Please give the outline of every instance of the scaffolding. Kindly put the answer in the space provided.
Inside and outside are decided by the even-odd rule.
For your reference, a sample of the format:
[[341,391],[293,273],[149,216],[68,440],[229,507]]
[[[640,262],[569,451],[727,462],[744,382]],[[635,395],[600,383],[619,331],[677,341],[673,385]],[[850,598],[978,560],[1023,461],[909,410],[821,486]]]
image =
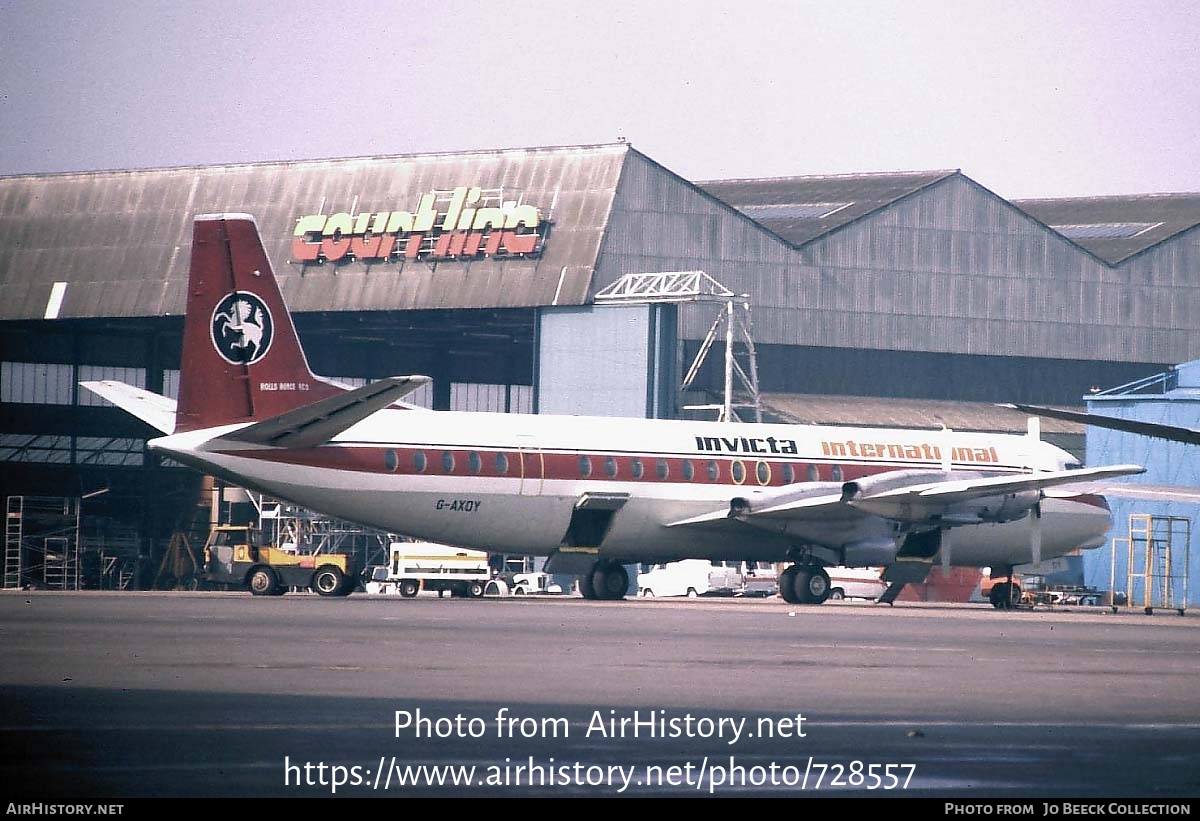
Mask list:
[[6,516],[4,578],[4,589],[23,589],[33,587],[56,590],[78,590],[80,586],[80,499],[72,497],[8,496],[6,500]]
[[684,409],[716,411],[718,421],[762,421],[755,346],[753,340],[751,310],[748,294],[738,295],[703,271],[667,272],[626,274],[594,295],[596,304],[637,304],[699,302],[716,303],[721,306],[683,380],[680,389],[683,393],[691,390],[712,348],[718,339],[724,340],[724,373],[723,398],[721,404],[687,405]]
[[[1185,517],[1145,514],[1129,515],[1128,536],[1112,539],[1110,582],[1112,611],[1116,613],[1122,604],[1141,608],[1148,616],[1156,609],[1174,609],[1181,615],[1185,614],[1188,599],[1190,554],[1191,520]],[[1118,572],[1118,558],[1123,555],[1125,562],[1122,573]]]
[[263,542],[283,550],[307,555],[341,553],[354,555],[359,558],[363,567],[388,563],[389,542],[399,540],[391,534],[348,521],[329,517],[298,506],[250,492],[249,496],[257,511]]

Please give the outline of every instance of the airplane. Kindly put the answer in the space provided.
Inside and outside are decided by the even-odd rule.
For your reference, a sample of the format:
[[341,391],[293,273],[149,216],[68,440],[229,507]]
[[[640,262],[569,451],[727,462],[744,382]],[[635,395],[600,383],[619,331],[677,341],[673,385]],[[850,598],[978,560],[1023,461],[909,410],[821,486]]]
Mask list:
[[147,447],[210,475],[324,514],[399,534],[491,552],[546,556],[546,572],[578,575],[581,595],[592,600],[624,599],[629,583],[627,565],[698,559],[792,563],[780,576],[781,597],[793,604],[821,604],[831,591],[827,567],[883,567],[892,590],[925,578],[932,565],[1005,568],[1103,544],[1112,521],[1104,497],[1071,490],[1074,483],[1144,472],[1138,464],[1083,468],[1071,454],[1030,435],[997,435],[951,431],[433,411],[405,404],[402,397],[431,380],[419,375],[389,377],[355,389],[312,375],[251,214],[198,215],[194,221],[178,402],[114,380],[80,383],[162,432]]

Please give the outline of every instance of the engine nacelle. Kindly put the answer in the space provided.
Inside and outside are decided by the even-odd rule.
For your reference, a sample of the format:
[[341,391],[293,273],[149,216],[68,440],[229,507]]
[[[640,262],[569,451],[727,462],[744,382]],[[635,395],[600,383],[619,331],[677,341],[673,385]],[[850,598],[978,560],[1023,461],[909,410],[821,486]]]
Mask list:
[[960,520],[999,523],[1017,520],[1026,516],[1034,509],[1041,499],[1042,493],[1038,490],[1029,490],[1012,493],[978,498],[949,507],[943,515],[943,519],[954,521]]
[[895,560],[898,550],[898,545],[894,539],[869,539],[845,545],[843,549],[842,565],[849,567],[874,567],[891,565]]
[[943,481],[979,479],[982,475],[975,472],[955,471],[949,472],[921,469],[912,469],[883,472],[842,483],[842,500],[846,502],[868,498],[877,494],[901,488]]

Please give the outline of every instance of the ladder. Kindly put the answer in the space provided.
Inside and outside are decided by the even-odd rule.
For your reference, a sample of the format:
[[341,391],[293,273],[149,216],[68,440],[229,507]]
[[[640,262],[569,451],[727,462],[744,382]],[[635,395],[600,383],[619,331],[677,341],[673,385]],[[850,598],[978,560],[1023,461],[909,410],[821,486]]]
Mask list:
[[6,504],[5,553],[4,558],[4,574],[3,589],[17,589],[21,587],[23,566],[22,557],[23,496],[8,496]]

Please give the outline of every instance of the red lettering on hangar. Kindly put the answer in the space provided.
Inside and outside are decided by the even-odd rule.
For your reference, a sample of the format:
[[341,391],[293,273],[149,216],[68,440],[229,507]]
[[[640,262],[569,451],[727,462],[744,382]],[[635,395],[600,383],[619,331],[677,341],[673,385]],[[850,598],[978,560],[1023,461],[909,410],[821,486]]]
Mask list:
[[459,187],[447,192],[433,191],[422,195],[415,210],[305,215],[299,218],[293,234],[292,257],[295,262],[406,259],[470,259],[480,256],[527,255],[539,252],[543,241],[545,223],[539,208],[491,194],[485,197],[482,188]]

